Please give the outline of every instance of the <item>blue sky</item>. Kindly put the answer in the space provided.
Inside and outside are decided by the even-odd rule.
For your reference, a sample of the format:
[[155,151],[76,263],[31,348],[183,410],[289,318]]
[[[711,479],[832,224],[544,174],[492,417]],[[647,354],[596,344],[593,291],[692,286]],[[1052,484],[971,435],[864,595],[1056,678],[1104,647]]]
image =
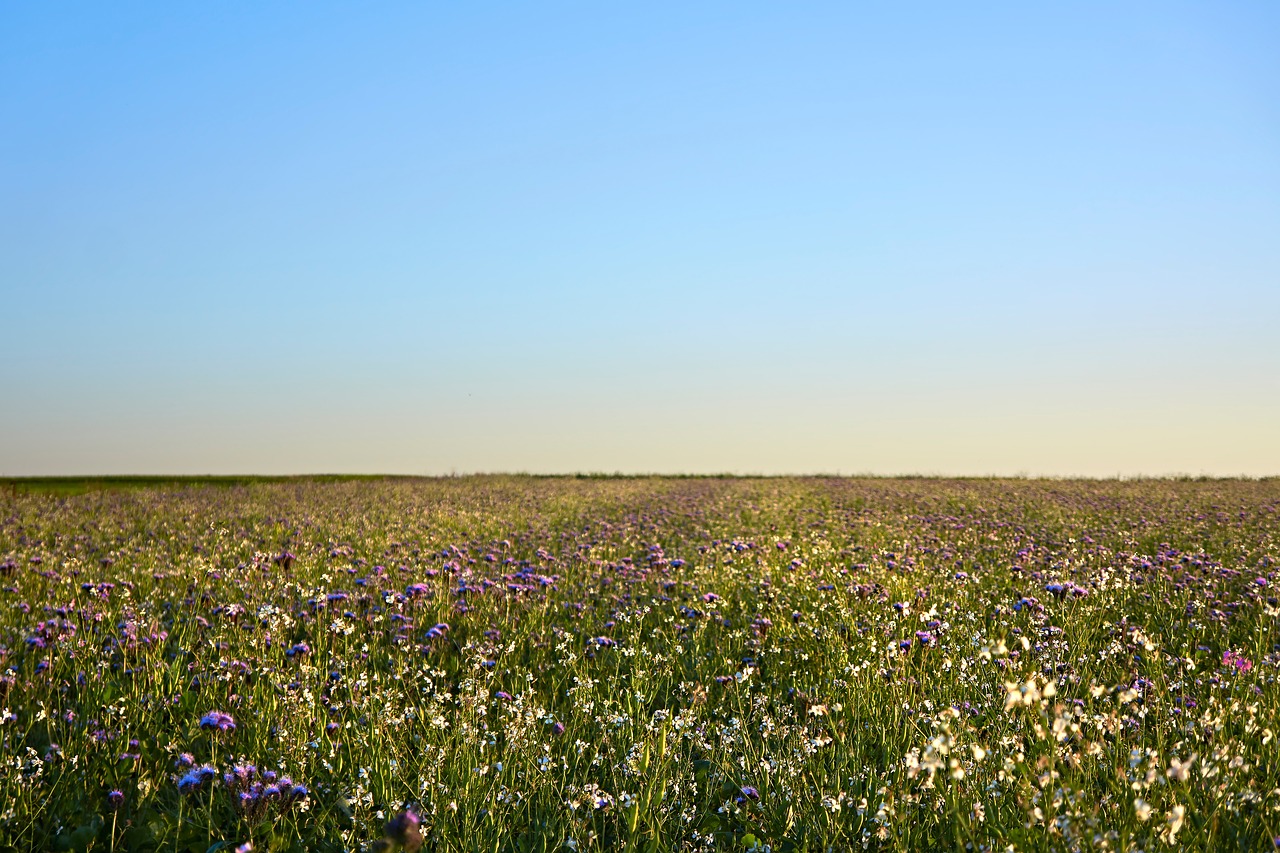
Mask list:
[[261,472],[668,471],[1089,474],[1280,474],[1280,8],[1272,4],[982,4],[637,4],[403,5],[70,3],[10,7],[0,14],[0,401],[0,474]]

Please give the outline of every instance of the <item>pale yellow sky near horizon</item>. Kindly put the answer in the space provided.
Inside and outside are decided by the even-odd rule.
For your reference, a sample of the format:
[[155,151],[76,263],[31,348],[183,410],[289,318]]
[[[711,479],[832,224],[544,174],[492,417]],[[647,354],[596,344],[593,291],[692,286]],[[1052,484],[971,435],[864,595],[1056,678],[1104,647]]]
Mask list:
[[526,396],[520,406],[504,407],[501,400],[462,396],[435,404],[368,399],[337,409],[297,396],[246,411],[193,402],[134,413],[125,405],[78,411],[73,402],[7,422],[0,445],[0,475],[389,473],[430,475],[484,472],[577,473],[791,473],[1092,476],[1280,475],[1280,404],[1265,395],[1250,400],[1232,392],[1191,405],[1175,400],[1164,406],[1141,396],[1065,393],[1056,402],[1044,389],[1004,394],[935,388],[928,394],[902,400],[883,393],[863,397],[858,405],[834,399],[806,402],[804,393],[763,392],[681,400],[679,405],[641,404],[600,395],[575,402]]

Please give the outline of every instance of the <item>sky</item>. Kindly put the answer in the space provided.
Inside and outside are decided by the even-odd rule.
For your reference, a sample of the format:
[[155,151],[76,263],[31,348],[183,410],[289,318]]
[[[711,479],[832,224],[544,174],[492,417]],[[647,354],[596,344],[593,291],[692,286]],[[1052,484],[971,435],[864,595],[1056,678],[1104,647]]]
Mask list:
[[1258,3],[735,3],[298,4],[10,3],[0,15],[0,475],[242,473],[684,472],[1108,476],[1280,474],[1280,4]]

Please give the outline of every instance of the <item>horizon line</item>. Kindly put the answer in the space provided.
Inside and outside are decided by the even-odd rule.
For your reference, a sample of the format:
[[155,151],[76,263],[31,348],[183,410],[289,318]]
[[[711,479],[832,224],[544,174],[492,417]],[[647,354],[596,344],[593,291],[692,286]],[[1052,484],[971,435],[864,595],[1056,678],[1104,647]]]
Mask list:
[[541,472],[535,471],[454,471],[446,473],[414,473],[320,472],[277,474],[242,473],[224,474],[202,473],[164,474],[153,473],[101,474],[0,475],[0,485],[46,482],[86,482],[127,481],[141,482],[224,481],[350,480],[402,479],[433,480],[496,477],[543,479],[795,479],[970,480],[1119,481],[1212,481],[1219,480],[1262,481],[1280,479],[1280,472],[1265,474],[1221,474],[1173,472],[1159,474],[1139,473],[1118,473],[1109,475],[1029,473],[1021,472],[1010,474],[991,473],[975,474],[904,472],[887,474],[883,473],[830,471],[773,473],[746,472],[628,472],[620,471],[601,471]]

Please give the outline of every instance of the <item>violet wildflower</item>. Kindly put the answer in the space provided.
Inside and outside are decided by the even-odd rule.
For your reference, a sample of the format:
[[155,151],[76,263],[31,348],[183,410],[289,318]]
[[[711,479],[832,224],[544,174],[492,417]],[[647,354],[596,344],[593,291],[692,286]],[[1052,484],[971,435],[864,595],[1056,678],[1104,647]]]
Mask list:
[[232,716],[218,711],[211,711],[199,720],[201,729],[214,730],[225,732],[234,732],[236,729],[236,722]]
[[1227,666],[1232,666],[1240,673],[1244,673],[1251,670],[1253,665],[1252,661],[1248,659],[1241,653],[1232,651],[1228,651],[1223,653],[1223,664]]
[[217,772],[213,767],[207,765],[191,770],[178,781],[178,789],[180,793],[189,794],[200,790],[206,782],[217,777]]
[[414,853],[421,848],[423,841],[419,827],[421,819],[411,810],[405,810],[388,822],[385,829],[385,835],[387,839],[400,846],[409,853]]

